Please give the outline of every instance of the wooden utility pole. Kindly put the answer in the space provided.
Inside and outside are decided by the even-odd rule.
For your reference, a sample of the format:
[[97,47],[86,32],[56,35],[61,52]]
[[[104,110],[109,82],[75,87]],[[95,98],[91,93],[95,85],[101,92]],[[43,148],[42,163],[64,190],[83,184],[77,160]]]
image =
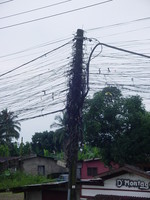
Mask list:
[[68,194],[68,200],[76,200],[77,198],[77,191],[76,182],[77,168],[78,146],[80,134],[81,134],[82,110],[84,100],[85,80],[83,65],[83,30],[79,29],[78,29],[74,40],[73,55],[73,59],[71,64],[71,68],[69,76],[69,91],[67,96],[67,100],[66,115],[67,116],[66,125],[68,135],[67,156],[67,162],[69,170]]

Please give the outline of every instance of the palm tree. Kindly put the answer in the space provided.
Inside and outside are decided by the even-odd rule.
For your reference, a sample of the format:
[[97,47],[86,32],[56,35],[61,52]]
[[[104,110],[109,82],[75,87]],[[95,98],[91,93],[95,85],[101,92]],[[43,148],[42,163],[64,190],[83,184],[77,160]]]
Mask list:
[[65,116],[66,116],[64,112],[62,117],[60,116],[56,116],[55,119],[57,122],[54,122],[50,127],[50,128],[54,128],[56,129],[53,136],[53,141],[57,149],[58,147],[59,151],[60,149],[64,151],[65,151],[66,143],[66,138],[67,138],[65,126],[65,119],[66,121]]
[[17,116],[13,114],[15,113],[13,112],[11,112],[6,109],[5,109],[1,111],[0,116],[0,143],[1,143],[5,144],[4,143],[8,145],[11,144],[12,139],[18,139],[19,137],[19,133],[21,129],[20,126],[20,124],[17,120]]

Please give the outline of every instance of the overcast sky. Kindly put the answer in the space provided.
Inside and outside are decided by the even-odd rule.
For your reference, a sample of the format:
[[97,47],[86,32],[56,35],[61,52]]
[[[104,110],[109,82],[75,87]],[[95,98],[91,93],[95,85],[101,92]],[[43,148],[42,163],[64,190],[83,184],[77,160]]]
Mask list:
[[[6,76],[1,76],[3,74],[57,47],[73,39],[74,35],[79,28],[85,30],[85,36],[91,38],[95,38],[102,42],[134,51],[145,54],[150,55],[150,0],[114,0],[110,1],[100,0],[71,0],[69,1],[61,0],[0,0],[0,42],[1,46],[0,50],[0,100],[1,98],[0,110],[7,106],[7,103],[12,104],[11,100],[12,98],[3,101],[8,93],[12,84],[14,84],[13,89],[18,80],[14,79],[10,79]],[[104,65],[99,67],[104,72],[103,76],[105,84],[109,82],[110,80],[106,73],[108,69],[108,62],[110,65],[110,70],[119,74],[125,75],[126,71],[132,69],[132,75],[127,77],[129,78],[124,80],[124,83],[135,84],[137,83],[136,90],[139,86],[139,80],[143,86],[137,94],[143,95],[145,105],[147,110],[150,110],[150,92],[148,92],[150,85],[146,76],[150,76],[149,60],[144,58],[129,57],[130,61],[126,57],[126,61],[124,63],[125,54],[119,54],[120,57],[112,60],[107,57],[107,62],[101,58],[97,59],[93,65],[97,65],[102,60]],[[24,139],[24,142],[31,141],[31,138],[34,133],[43,131],[50,130],[50,124],[52,124],[55,117],[50,115],[32,120],[28,120],[21,123],[21,135]],[[117,52],[103,49],[103,54],[104,58],[107,55],[116,56]],[[122,78],[116,74],[115,77],[111,75],[111,82],[117,84]],[[71,53],[71,44],[69,47],[65,47],[62,51],[66,57]],[[54,54],[52,59],[54,59],[55,63],[60,60],[61,54],[61,49],[59,54]],[[120,60],[119,67],[117,68],[113,67],[118,61]],[[129,65],[127,61],[131,62],[131,60],[134,61],[133,65]],[[14,90],[14,100],[18,101]],[[17,70],[11,74],[13,76],[18,73]],[[127,88],[131,95],[136,93],[132,93],[129,87]],[[138,64],[134,73],[133,67]],[[13,105],[8,108],[12,111]],[[28,90],[33,90],[32,89],[28,86]],[[6,84],[7,88],[2,88]],[[41,91],[45,91],[44,87]]]

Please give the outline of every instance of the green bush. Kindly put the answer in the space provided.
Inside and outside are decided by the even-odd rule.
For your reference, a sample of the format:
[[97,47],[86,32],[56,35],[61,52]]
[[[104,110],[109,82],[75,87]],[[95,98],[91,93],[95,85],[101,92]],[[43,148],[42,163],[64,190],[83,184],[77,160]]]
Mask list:
[[0,190],[6,189],[6,190],[11,188],[23,186],[27,185],[36,184],[51,182],[52,180],[50,179],[45,178],[47,177],[41,176],[36,175],[38,176],[29,175],[21,172],[10,173],[12,172],[7,171],[5,172],[4,173],[0,175]]

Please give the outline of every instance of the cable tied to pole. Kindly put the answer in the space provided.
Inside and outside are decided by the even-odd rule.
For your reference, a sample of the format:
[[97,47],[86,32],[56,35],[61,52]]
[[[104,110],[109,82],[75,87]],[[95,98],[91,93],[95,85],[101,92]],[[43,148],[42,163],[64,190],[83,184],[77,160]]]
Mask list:
[[[124,52],[138,56],[150,59],[150,56],[145,54],[140,53],[128,50],[114,46],[106,44],[101,42],[95,38],[85,38],[91,42],[93,40],[95,40],[97,43],[92,50],[89,56],[89,58],[87,64],[87,69],[86,67],[87,71],[87,90],[85,94],[85,97],[88,93],[90,88],[89,87],[89,68],[91,60],[93,59],[102,53],[103,47],[103,46],[113,49]],[[93,54],[95,50],[98,46],[101,46],[101,50],[100,51],[97,55],[92,58]]]

